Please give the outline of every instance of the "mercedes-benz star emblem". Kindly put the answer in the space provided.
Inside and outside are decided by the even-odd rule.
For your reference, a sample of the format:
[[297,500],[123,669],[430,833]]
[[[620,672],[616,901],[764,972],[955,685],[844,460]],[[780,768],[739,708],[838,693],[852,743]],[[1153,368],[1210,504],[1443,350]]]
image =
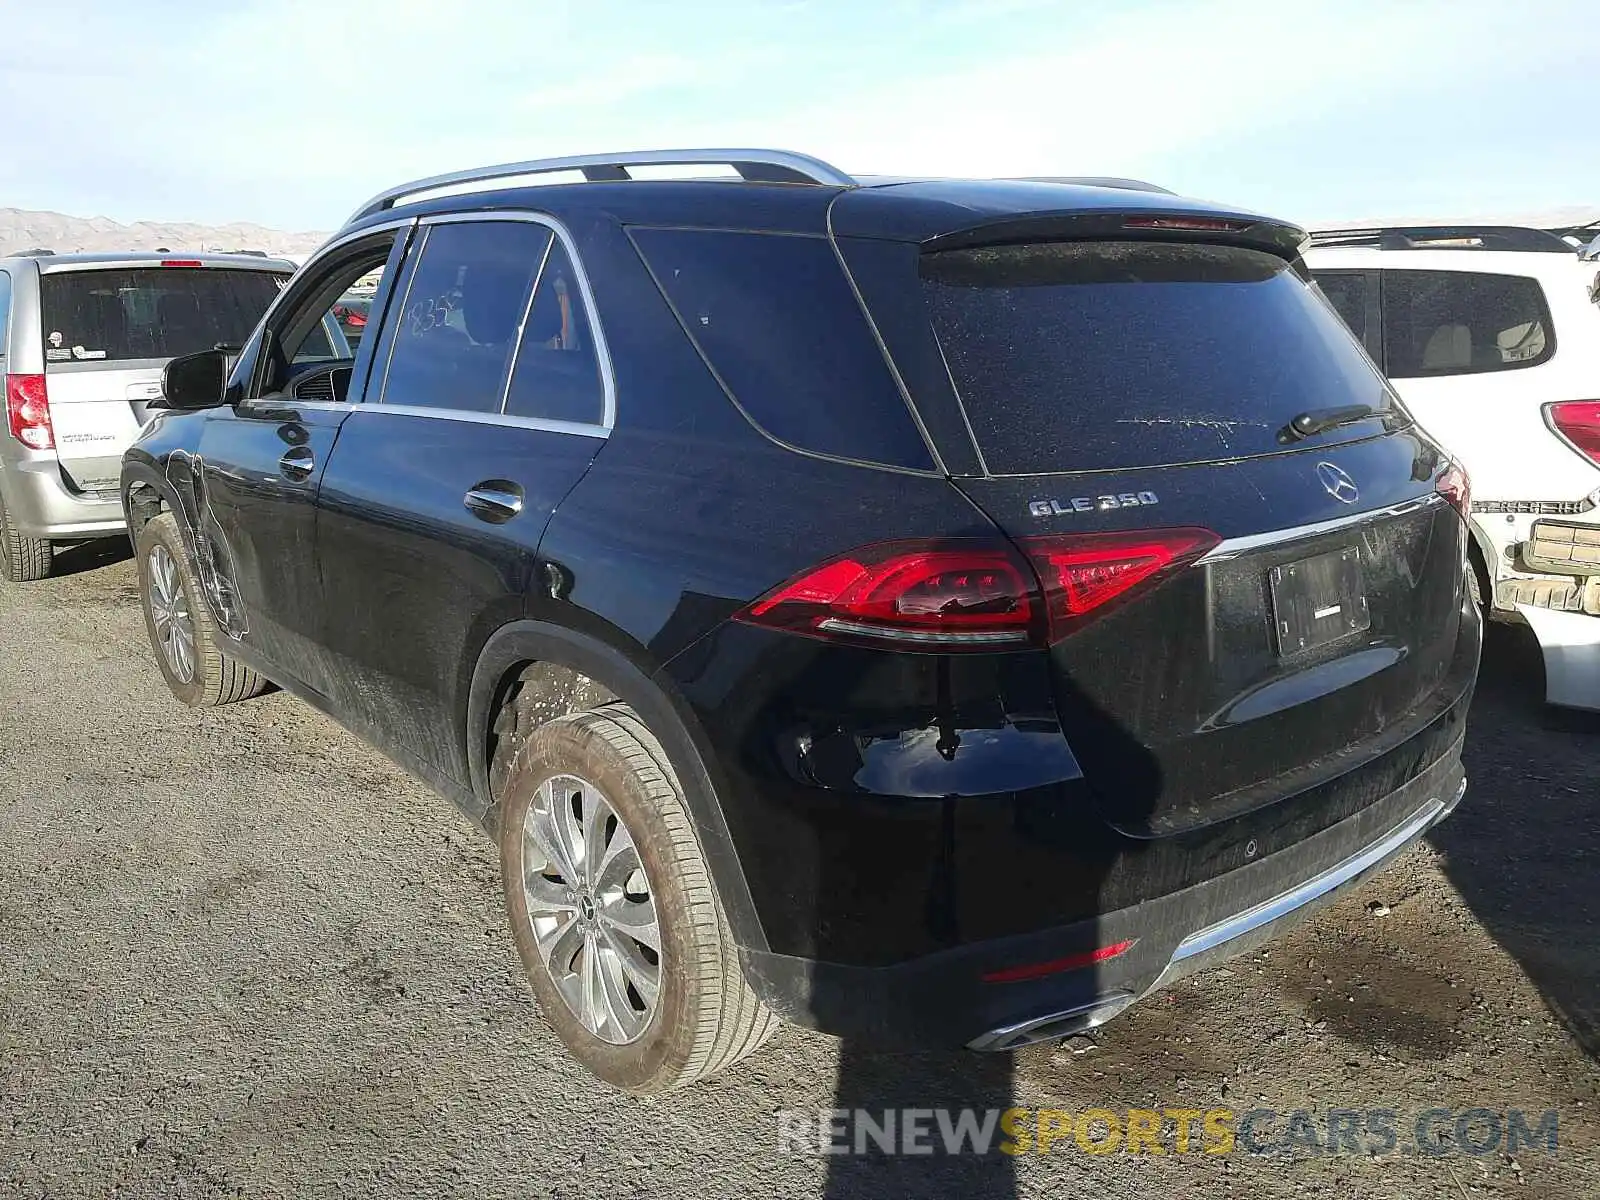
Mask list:
[[1319,462],[1316,467],[1317,475],[1325,490],[1338,501],[1351,505],[1359,499],[1359,489],[1350,475],[1338,466],[1328,462]]

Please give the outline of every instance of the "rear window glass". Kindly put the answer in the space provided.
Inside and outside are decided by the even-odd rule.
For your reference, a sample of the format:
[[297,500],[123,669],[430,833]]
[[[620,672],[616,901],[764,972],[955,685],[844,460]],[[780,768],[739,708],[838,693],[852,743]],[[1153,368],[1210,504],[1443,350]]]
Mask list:
[[282,278],[270,272],[172,267],[47,273],[40,278],[46,363],[162,359],[209,349],[220,343],[242,345],[281,288]]
[[634,229],[633,238],[691,337],[748,417],[774,437],[797,448],[833,456],[931,470],[933,461],[842,271],[832,246],[823,238],[717,231]]
[[1383,332],[1385,369],[1393,379],[1486,372],[1534,366],[1548,359],[1555,349],[1549,314],[1539,282],[1531,278],[1478,272],[1393,270],[1383,273]]
[[[1366,403],[1383,412],[1392,395],[1343,323],[1286,261],[1266,253],[1232,247],[1131,241],[1026,244],[931,253],[920,260],[924,297],[988,469],[999,474],[1119,469],[1247,457],[1285,449],[1279,433],[1300,412]],[[1371,419],[1319,436],[1315,446],[1374,434],[1382,425]]]

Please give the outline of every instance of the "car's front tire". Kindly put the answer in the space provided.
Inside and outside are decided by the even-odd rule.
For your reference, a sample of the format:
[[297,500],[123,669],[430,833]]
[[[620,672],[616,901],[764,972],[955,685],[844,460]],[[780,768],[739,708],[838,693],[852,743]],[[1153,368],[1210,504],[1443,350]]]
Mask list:
[[757,1050],[778,1024],[749,987],[678,785],[657,741],[627,705],[610,704],[553,720],[535,729],[514,757],[502,794],[499,830],[503,877],[511,928],[543,1013],[574,1057],[596,1076],[635,1094],[661,1093],[719,1072]]
[[146,523],[135,540],[141,598],[150,641],[162,673],[175,698],[191,707],[211,707],[250,698],[266,689],[262,677],[225,653],[217,625],[205,601],[180,530],[171,513],[161,513]]
[[53,561],[53,547],[50,541],[22,534],[15,528],[2,500],[0,500],[0,577],[9,582],[30,582],[44,579],[50,574]]

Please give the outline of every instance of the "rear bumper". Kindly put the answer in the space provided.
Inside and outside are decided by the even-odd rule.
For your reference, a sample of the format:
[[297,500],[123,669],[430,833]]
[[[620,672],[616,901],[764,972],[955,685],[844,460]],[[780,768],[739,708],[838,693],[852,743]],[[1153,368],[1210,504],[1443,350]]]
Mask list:
[[113,535],[126,532],[126,520],[119,496],[114,493],[91,494],[72,491],[63,479],[60,466],[53,456],[0,463],[0,494],[13,525],[24,535],[41,539],[66,540]]
[[[1449,751],[1405,785],[1335,825],[1211,880],[1086,921],[1034,934],[971,945],[886,968],[849,967],[759,952],[744,952],[746,975],[771,1009],[792,1022],[881,1045],[968,1045],[978,1049],[1009,1049],[1043,1037],[1060,1036],[1102,1023],[1147,993],[1262,944],[1322,908],[1387,864],[1452,811],[1466,788],[1458,739]],[[984,982],[987,973],[1064,959],[1125,941],[1134,943],[1126,952],[1095,966],[1016,982]]]

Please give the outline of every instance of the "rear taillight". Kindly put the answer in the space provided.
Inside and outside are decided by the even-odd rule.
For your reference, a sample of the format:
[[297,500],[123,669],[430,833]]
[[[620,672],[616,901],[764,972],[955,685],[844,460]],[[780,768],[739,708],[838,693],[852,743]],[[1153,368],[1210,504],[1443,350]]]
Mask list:
[[917,649],[957,650],[1020,647],[1034,641],[1043,624],[1037,584],[1027,563],[1003,542],[953,540],[885,542],[834,559],[800,575],[751,605],[739,617],[747,622],[823,637],[872,640]]
[[1021,553],[1009,543],[983,540],[903,541],[874,545],[831,560],[790,580],[737,615],[744,622],[825,638],[867,642],[925,651],[993,650],[1043,646],[1069,634],[1105,606],[1192,563],[1221,539],[1203,528],[1120,533],[1037,536],[1018,540]]
[[9,431],[12,437],[32,449],[45,450],[54,448],[54,438],[47,393],[46,378],[43,374],[7,374],[5,378],[6,404]]
[[1470,480],[1464,469],[1457,463],[1451,462],[1439,477],[1436,483],[1436,491],[1442,496],[1465,518],[1470,517]]
[[1043,582],[1050,619],[1052,642],[1072,631],[1084,618],[1143,585],[1149,585],[1194,562],[1221,541],[1217,534],[1202,528],[1180,528],[1145,531],[1070,535],[1048,535],[1022,539],[1022,545]]
[[1600,465],[1600,401],[1570,401],[1550,404],[1545,407],[1546,419],[1550,426],[1571,445],[1593,463]]

